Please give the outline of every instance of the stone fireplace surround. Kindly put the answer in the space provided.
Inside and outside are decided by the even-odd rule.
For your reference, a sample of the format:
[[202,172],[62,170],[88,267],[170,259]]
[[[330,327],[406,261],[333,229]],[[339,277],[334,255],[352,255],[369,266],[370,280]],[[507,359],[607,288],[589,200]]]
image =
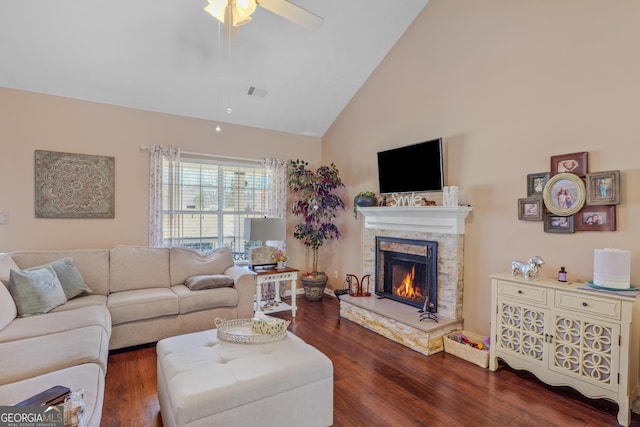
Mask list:
[[363,274],[371,274],[371,291],[375,290],[375,236],[381,236],[434,241],[438,242],[438,298],[437,305],[438,323],[431,320],[420,321],[417,308],[388,299],[378,299],[375,294],[369,297],[353,297],[346,295],[340,296],[340,316],[356,323],[390,339],[426,355],[434,354],[443,350],[442,337],[463,327],[462,308],[465,219],[473,208],[467,207],[443,207],[439,206],[419,207],[381,207],[357,208],[364,218],[362,246],[363,256]]

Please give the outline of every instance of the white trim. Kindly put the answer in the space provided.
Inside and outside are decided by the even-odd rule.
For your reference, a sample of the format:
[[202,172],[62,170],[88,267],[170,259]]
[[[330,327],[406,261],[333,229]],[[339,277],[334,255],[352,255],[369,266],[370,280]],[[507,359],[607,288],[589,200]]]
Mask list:
[[404,230],[435,233],[452,234],[465,234],[465,220],[468,214],[472,211],[471,207],[462,206],[456,207],[432,206],[423,206],[415,207],[405,206],[397,207],[358,207],[358,211],[363,215],[365,220],[363,227],[373,229]]

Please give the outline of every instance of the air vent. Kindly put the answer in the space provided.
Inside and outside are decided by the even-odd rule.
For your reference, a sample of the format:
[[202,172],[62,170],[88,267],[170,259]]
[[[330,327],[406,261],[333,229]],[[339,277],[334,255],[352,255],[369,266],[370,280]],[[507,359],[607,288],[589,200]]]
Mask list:
[[258,97],[263,98],[267,95],[267,91],[263,89],[259,89],[254,86],[250,86],[247,93],[250,96],[254,96]]

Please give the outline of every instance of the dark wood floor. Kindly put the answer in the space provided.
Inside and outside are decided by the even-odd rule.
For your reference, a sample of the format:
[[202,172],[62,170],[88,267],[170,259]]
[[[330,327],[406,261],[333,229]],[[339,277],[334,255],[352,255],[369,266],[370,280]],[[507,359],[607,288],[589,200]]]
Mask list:
[[[298,315],[288,329],[327,355],[334,364],[334,426],[616,426],[617,405],[605,400],[589,400],[568,388],[546,386],[529,374],[512,370],[505,366],[494,373],[446,353],[440,353],[428,357],[400,345],[339,317],[339,302],[334,298],[326,297],[320,302],[299,301]],[[162,426],[156,392],[156,358],[154,345],[110,354],[101,427],[142,426]],[[632,426],[640,426],[640,415],[632,414]],[[279,317],[292,319],[288,311]]]

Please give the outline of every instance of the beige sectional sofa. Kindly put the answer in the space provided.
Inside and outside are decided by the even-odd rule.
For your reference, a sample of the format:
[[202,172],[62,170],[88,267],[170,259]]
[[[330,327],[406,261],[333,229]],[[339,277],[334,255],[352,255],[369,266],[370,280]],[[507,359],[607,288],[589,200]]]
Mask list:
[[[0,405],[11,405],[55,385],[64,385],[73,390],[83,389],[88,425],[98,426],[100,422],[109,350],[149,343],[171,336],[213,328],[215,317],[227,319],[251,317],[253,313],[254,275],[250,270],[235,265],[230,249],[221,248],[205,254],[182,248],[157,248],[130,246],[117,246],[111,249],[19,251],[0,256],[0,280],[8,284],[10,269],[26,270],[45,265],[61,259],[70,258],[91,291],[70,299],[45,314],[20,317],[12,295],[5,286],[0,286],[0,393]],[[212,284],[206,289],[192,290],[187,286],[195,284]]]

